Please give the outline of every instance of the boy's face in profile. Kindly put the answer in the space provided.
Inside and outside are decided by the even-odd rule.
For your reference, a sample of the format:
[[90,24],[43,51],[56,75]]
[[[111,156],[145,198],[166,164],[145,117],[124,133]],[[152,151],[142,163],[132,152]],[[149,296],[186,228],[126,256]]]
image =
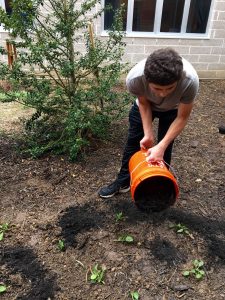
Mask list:
[[173,83],[168,85],[160,85],[152,83],[149,83],[149,87],[150,89],[156,96],[164,98],[165,97],[172,93],[176,88],[177,84],[177,81]]

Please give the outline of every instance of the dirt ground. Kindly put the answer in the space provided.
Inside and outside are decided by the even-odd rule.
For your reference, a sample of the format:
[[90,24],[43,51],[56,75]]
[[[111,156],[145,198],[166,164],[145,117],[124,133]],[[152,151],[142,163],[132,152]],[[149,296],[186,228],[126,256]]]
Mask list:
[[[22,158],[16,150],[16,140],[9,134],[18,124],[14,119],[10,126],[1,120],[0,151],[0,197],[1,201],[0,224],[9,223],[10,227],[0,244],[0,285],[4,284],[7,288],[6,292],[0,294],[2,300],[18,299],[23,300],[89,300],[102,299],[113,300],[132,299],[130,292],[138,291],[140,300],[219,300],[225,299],[225,136],[218,132],[218,125],[225,122],[225,81],[201,81],[199,94],[189,123],[182,135],[176,140],[172,165],[179,180],[180,194],[179,199],[174,206],[163,212],[147,214],[139,211],[132,202],[129,192],[107,200],[100,199],[97,194],[98,188],[114,179],[119,168],[123,146],[126,137],[127,119],[113,126],[109,141],[103,143],[89,154],[86,159],[77,163],[71,163],[64,157],[56,157],[50,156],[37,160]],[[194,259],[203,260],[205,275],[202,280],[196,280],[193,275],[186,278],[182,274],[184,270],[189,270]],[[104,284],[94,284],[90,282],[90,270],[97,264],[105,269]],[[186,226],[192,235],[178,234],[169,225],[180,223]],[[122,243],[117,241],[121,235],[131,235],[135,240],[131,243]],[[63,241],[66,248],[61,252],[58,247],[59,240]],[[115,215],[121,212],[124,217],[121,221],[116,221]],[[2,105],[1,111],[5,111],[6,104]]]

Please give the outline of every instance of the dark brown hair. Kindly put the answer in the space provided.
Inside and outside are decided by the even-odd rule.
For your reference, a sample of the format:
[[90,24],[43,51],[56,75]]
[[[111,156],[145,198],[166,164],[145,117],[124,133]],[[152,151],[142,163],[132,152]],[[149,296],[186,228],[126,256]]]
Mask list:
[[147,58],[145,66],[144,73],[146,80],[150,83],[154,83],[160,85],[168,85],[173,83],[177,81],[182,77],[183,71],[183,65],[181,56],[174,50],[170,48],[166,48],[164,49],[160,49],[155,51]]

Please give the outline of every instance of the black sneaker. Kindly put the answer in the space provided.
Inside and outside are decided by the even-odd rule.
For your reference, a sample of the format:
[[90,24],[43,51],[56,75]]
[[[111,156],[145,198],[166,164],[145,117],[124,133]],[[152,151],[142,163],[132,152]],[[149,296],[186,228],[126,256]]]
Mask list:
[[128,192],[130,190],[130,186],[128,185],[121,185],[116,179],[115,181],[107,186],[104,187],[100,189],[100,191],[98,193],[100,197],[105,198],[109,198],[114,196],[115,194]]
[[220,135],[221,134],[225,134],[225,124],[221,124],[218,128],[219,130]]

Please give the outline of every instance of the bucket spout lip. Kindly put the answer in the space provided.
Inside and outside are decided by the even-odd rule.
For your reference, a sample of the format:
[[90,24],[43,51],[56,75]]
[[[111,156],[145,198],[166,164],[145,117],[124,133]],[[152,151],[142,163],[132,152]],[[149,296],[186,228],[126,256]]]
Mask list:
[[148,161],[150,162],[146,161],[149,167],[157,167],[164,168],[166,166],[163,160],[159,160],[155,161]]
[[[147,163],[151,164],[155,166],[156,165],[161,165],[161,164],[165,165],[163,158],[162,160],[150,161],[148,161],[145,159]],[[134,154],[135,155],[137,153],[141,153],[146,159],[148,150],[146,149],[142,149],[140,150]]]

